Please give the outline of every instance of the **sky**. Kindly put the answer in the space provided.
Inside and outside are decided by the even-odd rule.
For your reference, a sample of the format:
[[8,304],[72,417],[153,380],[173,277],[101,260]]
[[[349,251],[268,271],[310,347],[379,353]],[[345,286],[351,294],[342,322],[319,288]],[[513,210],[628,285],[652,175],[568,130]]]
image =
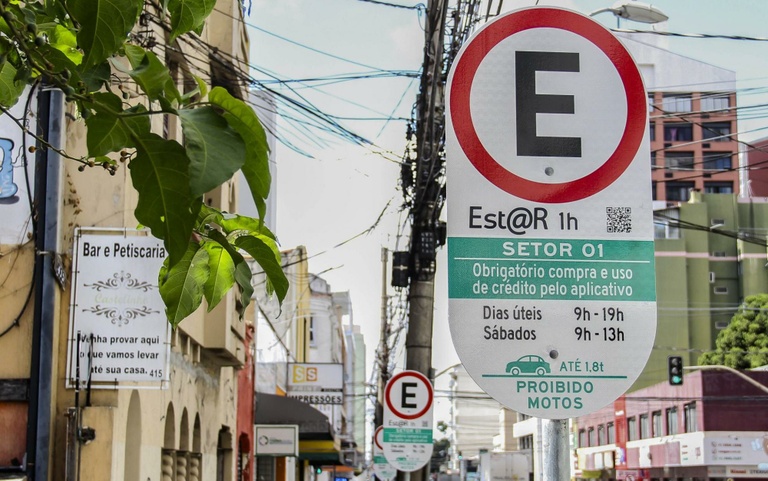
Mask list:
[[[368,373],[372,370],[373,358],[379,339],[381,305],[381,249],[406,250],[409,230],[398,185],[399,163],[405,148],[405,118],[411,117],[419,81],[403,74],[418,72],[422,59],[424,10],[391,7],[365,0],[254,0],[246,20],[249,24],[251,75],[275,91],[332,117],[337,123],[372,143],[361,147],[339,135],[306,125],[308,117],[281,101],[277,136],[285,141],[276,148],[277,176],[277,234],[283,250],[303,244],[308,249],[310,271],[326,279],[334,291],[350,291],[355,323],[361,326],[367,345]],[[768,3],[763,0],[660,0],[652,3],[669,17],[665,30],[677,33],[756,37],[768,37],[763,20],[768,17]],[[739,106],[768,103],[768,41],[667,37],[668,50],[736,72]],[[438,374],[459,362],[450,338],[447,316],[446,252],[439,250],[433,344],[433,366]],[[768,136],[768,122],[762,114],[738,123],[742,141]],[[557,5],[587,14],[612,5],[612,0],[542,1],[538,5]],[[436,421],[447,412],[447,399],[439,393],[447,388],[448,375],[436,379]],[[505,0],[503,11],[535,5],[535,0]],[[593,18],[614,29],[618,20],[611,13],[602,13]],[[620,28],[650,30],[653,26],[621,20]],[[387,2],[405,6],[416,5],[406,0],[391,0]],[[387,295],[395,297],[397,293],[389,286]],[[343,81],[338,77],[366,77]]]

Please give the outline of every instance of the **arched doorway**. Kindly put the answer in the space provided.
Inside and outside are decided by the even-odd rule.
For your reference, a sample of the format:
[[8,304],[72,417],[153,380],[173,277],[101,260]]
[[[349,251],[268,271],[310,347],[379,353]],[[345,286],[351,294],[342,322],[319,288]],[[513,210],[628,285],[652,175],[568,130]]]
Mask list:
[[174,475],[175,465],[175,443],[176,437],[175,414],[173,404],[169,403],[166,413],[164,439],[161,458],[161,481],[173,481],[175,477]]
[[142,429],[142,425],[140,399],[138,391],[134,390],[131,394],[129,403],[126,426],[124,465],[123,481],[140,481],[141,451],[142,440],[141,437]]

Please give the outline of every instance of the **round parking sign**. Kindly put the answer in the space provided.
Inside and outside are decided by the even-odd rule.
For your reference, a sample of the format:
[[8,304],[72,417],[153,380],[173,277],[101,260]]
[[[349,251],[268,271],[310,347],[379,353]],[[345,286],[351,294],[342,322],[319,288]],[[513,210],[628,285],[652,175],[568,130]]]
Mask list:
[[512,410],[541,418],[566,419],[594,412],[626,392],[643,371],[654,345],[656,326],[655,260],[647,102],[641,75],[626,47],[605,28],[581,14],[557,8],[527,8],[501,16],[480,28],[459,51],[449,78],[446,147],[449,326],[456,351],[470,377],[489,395]]
[[385,397],[383,423],[381,442],[386,460],[399,471],[410,472],[420,469],[429,462],[433,447],[432,426],[433,387],[427,377],[416,371],[404,371],[394,376],[389,380],[385,389]]
[[[460,145],[475,168],[494,185],[512,195],[535,202],[562,203],[583,199],[603,190],[625,172],[639,148],[645,130],[647,101],[641,76],[628,51],[611,33],[589,18],[564,10],[548,8],[525,9],[505,16],[489,24],[468,44],[455,65],[450,83],[449,104],[453,129]],[[591,111],[606,111],[601,102],[609,103],[612,110],[621,110],[621,118],[606,122],[605,128],[595,128],[581,135],[558,136],[545,134],[547,130],[571,131],[579,135],[578,125],[569,124],[595,118]],[[590,78],[596,95],[583,103],[569,95],[541,92],[562,90],[556,82],[536,79],[543,72],[568,84]],[[481,133],[478,109],[487,113],[500,105],[508,106],[506,114],[515,117],[512,122],[495,122],[484,137]],[[578,47],[578,51],[541,51],[560,38]],[[546,159],[539,172],[524,172],[529,157]],[[589,171],[577,173],[575,179],[571,168],[575,158],[588,161],[579,163],[593,166]],[[516,156],[510,148],[489,148],[495,141],[494,137],[515,143]],[[613,83],[620,96],[606,95],[606,83]],[[518,82],[509,82],[509,75],[498,75],[506,66]],[[493,67],[494,57],[505,56],[505,63]],[[619,131],[608,139],[605,135],[606,129]],[[515,60],[507,60],[505,52],[514,52]],[[483,68],[485,61],[493,66]]]

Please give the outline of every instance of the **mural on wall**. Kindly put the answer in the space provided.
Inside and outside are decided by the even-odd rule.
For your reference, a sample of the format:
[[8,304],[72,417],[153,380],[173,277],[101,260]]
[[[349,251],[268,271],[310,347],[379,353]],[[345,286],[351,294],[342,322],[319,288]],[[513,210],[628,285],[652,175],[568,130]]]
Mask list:
[[[24,141],[24,134],[16,121],[25,122],[32,130],[36,124],[37,101],[33,98],[29,109],[25,116],[26,92],[16,105],[0,116],[0,217],[3,221],[0,225],[0,245],[22,244],[30,240],[31,228],[31,211],[28,199],[27,186],[34,186],[34,155],[25,156],[23,151]],[[26,142],[28,146],[34,146],[36,142],[32,136],[27,135]]]

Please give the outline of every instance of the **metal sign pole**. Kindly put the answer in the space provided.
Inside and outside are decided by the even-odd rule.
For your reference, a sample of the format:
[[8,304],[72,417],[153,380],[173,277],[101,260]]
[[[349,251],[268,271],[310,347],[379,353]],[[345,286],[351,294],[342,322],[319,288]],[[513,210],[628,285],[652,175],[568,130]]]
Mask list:
[[542,419],[542,457],[543,461],[541,481],[565,481],[570,479],[570,474],[568,424],[568,420],[562,419]]

